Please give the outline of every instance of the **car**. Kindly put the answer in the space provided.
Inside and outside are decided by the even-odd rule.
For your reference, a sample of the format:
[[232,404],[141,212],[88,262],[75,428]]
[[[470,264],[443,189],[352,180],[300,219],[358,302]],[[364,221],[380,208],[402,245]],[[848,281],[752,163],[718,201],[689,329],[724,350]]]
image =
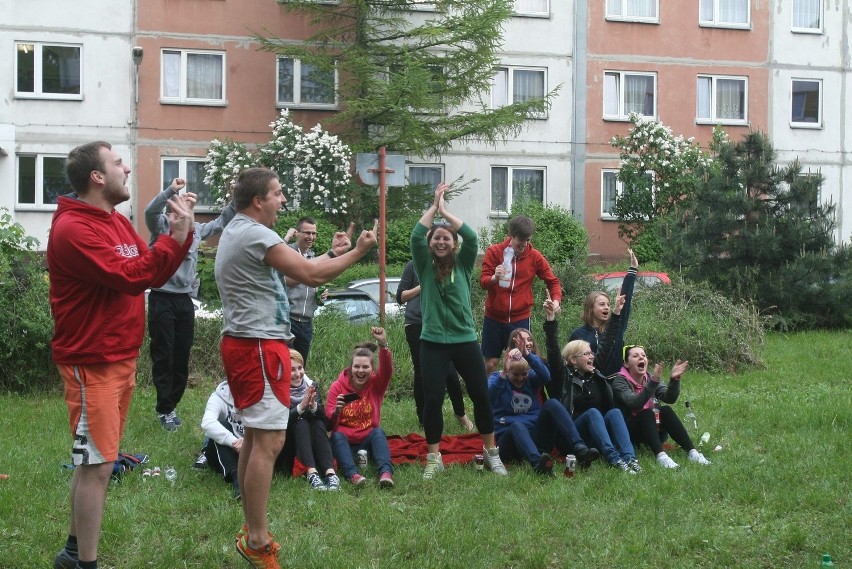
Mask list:
[[[385,313],[388,317],[403,313],[405,309],[396,302],[396,292],[401,279],[400,277],[385,277],[386,292],[385,299]],[[378,306],[379,302],[380,278],[369,278],[351,281],[347,283],[346,288],[351,289],[357,289],[366,292],[374,301]]]
[[379,306],[365,291],[354,288],[329,290],[324,304],[318,307],[315,313],[315,317],[332,312],[337,312],[347,317],[350,322],[379,321]]
[[[594,280],[600,283],[602,289],[610,293],[617,293],[621,288],[624,278],[628,273],[625,271],[615,271],[617,272],[602,273],[593,275]],[[662,284],[670,285],[671,281],[667,273],[661,272],[639,271],[636,278],[636,289],[649,288]]]

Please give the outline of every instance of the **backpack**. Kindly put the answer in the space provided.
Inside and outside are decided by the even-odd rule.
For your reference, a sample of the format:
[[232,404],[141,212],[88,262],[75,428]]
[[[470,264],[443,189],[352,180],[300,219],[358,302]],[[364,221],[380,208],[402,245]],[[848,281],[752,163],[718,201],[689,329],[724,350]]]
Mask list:
[[137,454],[132,454],[119,452],[118,458],[113,465],[113,471],[111,477],[113,481],[120,483],[124,473],[132,471],[135,467],[141,464],[147,463],[149,459],[148,455],[143,453]]

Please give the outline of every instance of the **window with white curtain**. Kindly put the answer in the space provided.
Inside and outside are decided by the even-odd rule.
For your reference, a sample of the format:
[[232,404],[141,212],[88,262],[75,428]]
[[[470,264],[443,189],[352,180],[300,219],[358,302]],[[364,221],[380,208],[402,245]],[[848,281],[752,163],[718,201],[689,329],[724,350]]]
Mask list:
[[750,21],[750,0],[700,0],[700,9],[699,23],[703,25],[731,27],[745,27],[749,25]]
[[[615,208],[617,199],[622,196],[624,189],[624,184],[618,178],[619,169],[603,169],[601,173],[601,215],[602,219],[616,219],[616,215]],[[654,173],[649,171],[644,174],[648,179],[652,189],[652,201],[655,197],[655,191],[653,185]]]
[[547,78],[546,69],[518,67],[498,67],[492,79],[491,102],[491,108],[497,108],[515,103],[541,99],[545,99]]
[[545,167],[526,167],[496,166],[491,168],[491,215],[505,215],[509,213],[514,203],[521,201],[530,200],[540,203],[544,203],[545,187]]
[[518,15],[528,15],[549,16],[549,0],[514,0],[514,13]]
[[651,22],[658,22],[658,4],[659,0],[606,0],[606,18],[614,20],[646,21]]
[[206,105],[220,105],[225,103],[225,52],[165,49],[162,52],[161,103],[184,103]]
[[332,108],[336,107],[336,70],[323,70],[312,64],[304,63],[297,59],[280,57],[278,61],[277,74],[277,105],[282,106],[294,106]]
[[747,89],[748,85],[746,77],[698,75],[697,79],[696,122],[701,123],[742,124],[747,123]]
[[819,128],[822,126],[821,103],[821,88],[822,84],[821,80],[805,79],[792,79],[792,88],[791,126],[802,127]]
[[51,210],[55,209],[59,196],[73,191],[67,176],[65,168],[66,155],[58,156],[35,154],[18,154],[17,159],[17,209],[44,209]]
[[822,28],[822,15],[823,11],[822,0],[793,0],[792,31],[821,32]]
[[407,180],[409,185],[419,185],[434,188],[444,179],[444,168],[442,164],[412,164],[407,166]]
[[627,120],[630,114],[634,112],[645,116],[656,117],[656,73],[646,73],[611,71],[604,71],[604,89],[603,118],[611,120]]
[[204,181],[206,159],[190,157],[163,157],[162,162],[162,188],[167,187],[175,177],[186,180],[186,190],[196,194],[197,198],[196,211],[212,211],[216,205],[210,188]]
[[20,98],[81,99],[82,70],[81,57],[82,45],[49,44],[36,42],[15,42],[15,49],[15,96]]

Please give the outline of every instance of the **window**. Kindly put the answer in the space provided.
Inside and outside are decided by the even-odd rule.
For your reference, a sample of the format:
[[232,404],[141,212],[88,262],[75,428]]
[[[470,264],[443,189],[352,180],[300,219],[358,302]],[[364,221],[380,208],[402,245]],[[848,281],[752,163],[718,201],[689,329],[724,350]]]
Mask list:
[[287,58],[278,58],[277,102],[279,106],[297,106],[330,107],[336,106],[336,72],[323,70],[312,64],[304,63],[297,59]]
[[703,76],[699,75],[697,79],[697,107],[696,122],[701,123],[745,124],[747,120],[747,78],[741,77],[717,76]]
[[606,0],[606,19],[657,22],[658,20],[658,0]]
[[[617,199],[622,196],[624,190],[624,186],[622,182],[618,180],[618,176],[619,170],[615,169],[602,169],[601,196],[601,217],[604,219],[616,219],[615,207]],[[654,174],[650,171],[645,173],[652,185]],[[654,198],[654,194],[652,190],[652,201]]]
[[17,206],[24,209],[54,209],[59,196],[73,191],[65,171],[65,156],[33,155],[22,154],[17,156],[18,169]]
[[545,190],[545,168],[517,167],[491,167],[491,214],[508,214],[515,202],[529,200],[543,203]]
[[656,95],[656,74],[647,74],[606,71],[604,78],[604,119],[627,120],[630,114],[634,112],[645,116],[656,117]]
[[16,60],[15,64],[16,80],[15,96],[23,98],[40,98],[81,100],[81,77],[82,73],[81,62],[81,45],[67,45],[18,42],[15,46],[16,50]]
[[197,204],[195,209],[199,211],[213,211],[216,205],[211,189],[204,181],[205,173],[204,167],[206,160],[199,158],[177,158],[169,157],[162,159],[162,176],[163,188],[167,187],[174,178],[183,178],[187,183],[186,190],[197,195]]
[[505,67],[499,67],[492,78],[491,101],[491,108],[497,108],[517,103],[544,99],[545,95],[547,78],[545,69],[535,68]]
[[549,0],[514,0],[514,13],[518,15],[526,15],[549,16]]
[[166,49],[162,51],[162,102],[167,103],[213,105],[225,105],[225,54],[221,52],[210,52]]
[[750,20],[750,9],[749,0],[700,0],[700,14],[699,21],[700,25],[728,27],[748,27]]
[[792,79],[792,102],[791,123],[793,126],[818,128],[822,127],[821,104],[821,80]]
[[407,176],[409,185],[423,185],[434,189],[444,178],[442,165],[412,165],[407,165]]
[[793,6],[792,27],[793,31],[806,32],[821,32],[822,28],[822,0],[793,0]]

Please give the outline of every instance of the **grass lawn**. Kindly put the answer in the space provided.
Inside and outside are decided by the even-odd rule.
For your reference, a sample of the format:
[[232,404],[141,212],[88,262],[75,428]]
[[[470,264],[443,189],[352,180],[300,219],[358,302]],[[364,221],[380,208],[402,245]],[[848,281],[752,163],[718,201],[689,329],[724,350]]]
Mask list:
[[[710,431],[709,468],[692,464],[680,450],[671,454],[683,467],[677,471],[661,471],[646,448],[639,454],[645,473],[631,477],[597,463],[572,479],[536,477],[527,466],[511,465],[508,479],[476,472],[471,466],[453,466],[429,484],[421,480],[421,466],[398,466],[395,490],[381,491],[372,483],[358,493],[346,482],[341,493],[314,493],[303,479],[275,478],[270,503],[270,528],[282,545],[281,566],[330,568],[437,567],[491,568],[590,567],[818,567],[823,552],[831,552],[838,567],[849,566],[852,558],[852,465],[848,455],[852,414],[852,333],[769,334],[763,355],[767,368],[736,375],[687,373],[676,412],[683,417],[685,399],[692,401],[699,422],[697,431],[688,426],[694,439]],[[214,379],[186,393],[180,409],[186,424],[171,435],[162,430],[154,412],[154,391],[148,388],[136,390],[122,451],[150,453],[150,466],[175,465],[179,475],[173,486],[162,477],[144,480],[139,469],[110,489],[101,541],[99,566],[109,568],[247,568],[233,547],[233,537],[242,522],[240,505],[231,498],[231,487],[211,472],[190,468],[203,439],[198,423]],[[49,567],[67,535],[68,503],[70,437],[61,391],[27,396],[0,395],[0,416],[6,417],[0,453],[0,472],[10,476],[0,482],[0,569]],[[406,434],[417,428],[412,399],[385,403],[382,426],[390,434]],[[447,403],[445,415],[448,433],[460,432]],[[395,351],[407,358],[404,346]]]

